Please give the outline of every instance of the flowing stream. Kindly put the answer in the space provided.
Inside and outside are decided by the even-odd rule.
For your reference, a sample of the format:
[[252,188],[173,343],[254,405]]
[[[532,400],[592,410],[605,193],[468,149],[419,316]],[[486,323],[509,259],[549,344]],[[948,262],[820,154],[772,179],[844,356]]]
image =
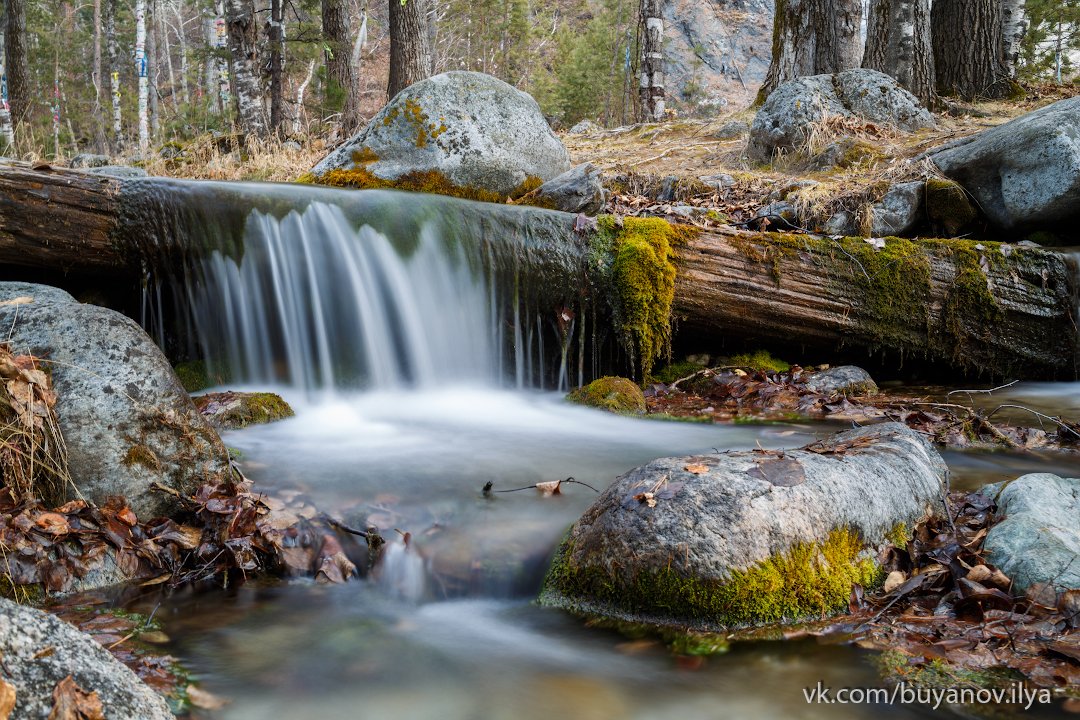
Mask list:
[[[316,191],[270,208],[223,197],[218,184],[213,209],[187,222],[217,229],[206,235],[217,251],[173,274],[193,313],[177,321],[233,388],[268,388],[284,394],[298,412],[293,419],[225,434],[258,486],[280,493],[298,492],[353,523],[377,525],[391,542],[376,576],[331,588],[304,580],[252,583],[222,591],[144,597],[132,606],[162,619],[176,655],[211,690],[232,700],[214,716],[233,719],[266,718],[522,719],[785,717],[820,718],[930,717],[932,710],[920,706],[808,705],[803,688],[881,687],[870,653],[809,642],[747,644],[706,660],[674,657],[659,644],[586,627],[583,621],[533,603],[557,541],[595,496],[585,485],[567,484],[561,496],[543,497],[534,490],[482,496],[484,483],[506,490],[570,476],[600,489],[622,472],[656,457],[740,448],[797,446],[837,428],[827,425],[720,426],[624,418],[566,404],[558,391],[594,374],[605,330],[596,311],[573,302],[574,260],[543,254],[543,239],[515,232],[513,211],[468,205],[449,220],[437,201],[395,194]],[[1019,475],[1006,458],[955,454],[949,461],[965,485]],[[146,298],[148,324],[163,326],[167,312],[155,288]],[[1078,385],[1057,385],[1046,389],[1078,407]],[[265,198],[280,190],[230,186],[228,192]],[[1059,459],[1026,460],[1023,468],[1061,470]],[[196,196],[209,191],[189,184],[181,189]],[[394,530],[412,534],[407,549]]]

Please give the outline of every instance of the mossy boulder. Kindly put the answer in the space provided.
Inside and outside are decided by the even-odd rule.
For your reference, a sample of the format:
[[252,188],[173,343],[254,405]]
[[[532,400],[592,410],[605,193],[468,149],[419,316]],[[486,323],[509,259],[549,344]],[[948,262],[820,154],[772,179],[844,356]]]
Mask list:
[[806,381],[806,388],[814,392],[829,395],[869,395],[878,393],[878,386],[867,371],[856,366],[849,365],[830,368],[815,373]]
[[941,502],[947,469],[941,457],[921,436],[899,423],[888,423],[849,431],[796,451],[747,451],[657,460],[618,478],[590,507],[569,532],[555,556],[540,601],[591,616],[715,630],[815,618],[846,608],[853,585],[872,586],[881,581],[880,556],[902,526],[910,529],[931,514],[945,512]]
[[460,196],[474,199],[503,201],[508,197],[518,197],[571,169],[568,152],[550,128],[533,97],[493,77],[481,73],[453,71],[424,80],[404,89],[361,131],[317,164],[307,179],[317,183],[361,187],[395,187]]
[[935,230],[944,237],[953,237],[959,235],[973,224],[978,219],[979,214],[964,188],[957,183],[950,180],[938,178],[929,178],[925,185],[925,205],[927,217]]
[[218,430],[228,430],[237,429],[257,424],[263,424],[291,417],[295,414],[290,405],[277,394],[268,392],[228,392],[213,393],[192,397],[195,405],[206,419]]
[[571,402],[620,414],[633,414],[640,415],[646,413],[646,404],[642,389],[632,381],[625,378],[615,377],[602,377],[583,387],[571,391],[566,398]]

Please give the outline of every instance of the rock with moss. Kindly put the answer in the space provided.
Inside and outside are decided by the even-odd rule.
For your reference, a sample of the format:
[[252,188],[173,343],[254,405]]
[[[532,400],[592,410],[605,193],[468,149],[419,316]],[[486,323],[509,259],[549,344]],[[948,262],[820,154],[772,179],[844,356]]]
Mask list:
[[928,156],[946,176],[958,182],[970,193],[989,220],[1002,229],[1012,230],[1054,226],[1073,226],[1080,218],[1080,97],[1074,97],[1051,104],[996,127],[931,152]]
[[806,388],[810,391],[827,395],[869,395],[878,393],[878,386],[867,371],[856,366],[838,366],[814,373],[806,382]]
[[277,394],[269,392],[243,392],[227,391],[218,393],[209,393],[192,398],[196,406],[205,418],[218,430],[233,430],[257,424],[264,424],[292,417],[295,413],[289,404]]
[[631,380],[619,377],[602,377],[583,387],[575,389],[566,396],[570,402],[621,414],[643,415],[646,411],[646,403],[642,389]]
[[81,496],[101,504],[111,495],[123,495],[141,520],[171,513],[178,508],[174,496],[154,488],[159,485],[185,495],[204,482],[231,477],[228,453],[217,434],[197,411],[168,362],[151,338],[134,321],[109,309],[80,303],[58,289],[19,283],[0,283],[0,320],[14,346],[37,357],[51,377],[58,399],[55,408],[66,445],[70,475]]
[[927,218],[938,236],[953,237],[960,235],[974,224],[979,219],[979,214],[964,188],[954,181],[938,178],[929,178],[925,185],[925,205]]
[[14,720],[23,720],[58,717],[92,717],[89,713],[57,713],[54,709],[54,689],[68,677],[85,693],[96,693],[104,716],[110,720],[169,720],[174,717],[165,700],[116,659],[100,643],[71,625],[50,614],[0,599],[0,652],[3,658],[4,680],[15,688],[15,705],[10,717]]
[[843,118],[859,120],[908,132],[935,126],[933,117],[911,93],[899,86],[895,79],[874,70],[855,69],[832,75],[818,75],[801,77],[782,84],[771,93],[752,122],[748,148],[751,158],[770,162],[777,152],[795,152],[803,150],[827,118]]
[[796,451],[746,451],[656,460],[617,479],[571,528],[557,553],[542,592],[542,602],[587,615],[716,630],[814,618],[846,608],[853,586],[872,587],[883,578],[878,559],[901,525],[912,528],[929,515],[945,511],[941,504],[947,467],[939,455],[921,436],[900,423],[889,423],[849,431]]
[[371,120],[368,126],[313,167],[311,180],[318,183],[362,187],[397,187],[483,199],[501,200],[522,195],[570,169],[569,153],[551,130],[533,97],[491,76],[475,72],[452,71],[426,79],[403,90]]
[[520,200],[523,203],[560,211],[590,215],[595,215],[604,209],[607,195],[602,183],[599,169],[590,163],[584,163],[546,182],[537,189],[527,194]]
[[1007,483],[990,486],[982,491],[996,497],[999,522],[991,528],[984,542],[987,558],[1012,579],[1015,588],[1022,592],[1035,583],[1051,584],[1059,590],[1080,589],[1080,478],[1065,478],[1049,473],[1031,473]]

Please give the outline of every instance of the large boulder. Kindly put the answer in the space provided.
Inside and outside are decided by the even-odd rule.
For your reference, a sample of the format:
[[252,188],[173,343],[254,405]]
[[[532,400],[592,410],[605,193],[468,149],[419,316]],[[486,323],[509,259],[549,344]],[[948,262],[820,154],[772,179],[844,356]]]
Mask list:
[[104,716],[110,720],[167,720],[174,717],[164,699],[145,684],[128,668],[118,661],[94,639],[52,615],[0,598],[0,654],[3,660],[3,680],[15,688],[15,706],[9,717],[13,720],[40,720],[47,717],[76,717],[62,713],[53,716],[54,689],[69,676],[84,693],[96,693]]
[[477,72],[453,71],[424,80],[404,89],[360,132],[316,165],[311,172],[315,182],[363,187],[393,186],[474,197],[517,197],[571,169],[568,152],[549,127],[534,98],[493,77]]
[[546,182],[537,189],[524,196],[522,202],[546,208],[572,213],[580,213],[588,215],[596,215],[602,211],[606,203],[606,193],[602,183],[599,169],[590,163],[584,163]]
[[929,157],[945,175],[961,184],[974,198],[986,217],[1004,230],[1063,225],[1080,220],[1080,97],[1073,97],[1052,104],[1006,123],[930,153]]
[[773,91],[759,110],[751,126],[749,149],[751,157],[764,161],[771,160],[777,151],[794,152],[803,148],[819,124],[831,117],[856,119],[908,132],[935,126],[933,117],[912,94],[897,84],[896,80],[875,70],[853,69],[833,75],[804,76],[782,84]]
[[997,494],[997,515],[1002,518],[989,532],[984,542],[984,549],[989,560],[1011,578],[1016,589],[1022,592],[1036,583],[1050,584],[1061,590],[1080,589],[1080,478],[1064,478],[1048,473],[1034,473],[1022,476],[1004,486],[991,486],[983,491]]
[[941,513],[946,467],[940,456],[922,437],[902,424],[890,423],[849,431],[795,451],[747,451],[656,460],[617,479],[572,527],[556,556],[542,595],[543,602],[591,615],[657,623],[672,623],[717,629],[814,617],[846,607],[854,584],[871,585],[880,581],[879,554],[888,544],[901,544],[914,525],[931,513]]
[[187,494],[201,483],[228,477],[231,472],[226,448],[192,403],[163,354],[141,328],[129,318],[105,308],[76,302],[71,296],[48,286],[0,282],[0,321],[15,353],[30,353],[42,359],[58,396],[55,408],[66,445],[72,479],[83,496],[100,504],[110,495],[124,495],[142,520],[175,510],[174,496],[155,488],[155,484]]

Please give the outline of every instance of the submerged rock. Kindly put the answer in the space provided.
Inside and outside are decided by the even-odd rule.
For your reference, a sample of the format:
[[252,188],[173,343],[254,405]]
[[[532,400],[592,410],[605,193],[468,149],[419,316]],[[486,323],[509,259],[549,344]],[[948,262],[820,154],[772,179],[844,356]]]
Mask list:
[[640,415],[646,413],[646,403],[642,389],[635,383],[629,379],[617,377],[602,377],[581,388],[571,391],[567,396],[567,400],[574,403],[606,410],[620,414],[631,414]]
[[914,96],[885,74],[869,69],[853,69],[833,75],[818,75],[801,77],[782,84],[770,95],[758,112],[751,126],[749,149],[752,158],[769,162],[778,150],[788,152],[802,150],[818,125],[832,117],[857,119],[909,132],[934,126],[933,117]]
[[211,393],[191,398],[200,412],[217,430],[229,430],[242,428],[251,425],[268,423],[294,416],[294,410],[278,394],[267,392],[229,392]]
[[1051,584],[1060,590],[1080,589],[1080,478],[1064,478],[1050,473],[1032,473],[1015,479],[1004,486],[994,485],[983,491],[997,495],[997,515],[1002,518],[989,532],[983,546],[989,560],[1012,579],[1015,588],[1021,592],[1037,583]]
[[1061,225],[1080,220],[1080,97],[1073,97],[1046,106],[1004,124],[931,152],[929,157],[945,175],[961,184],[974,198],[985,215],[1000,228],[1009,229]]
[[581,213],[589,215],[595,215],[602,211],[606,203],[606,194],[600,176],[600,170],[590,163],[584,163],[546,182],[536,190],[524,196],[521,202],[547,208],[572,213]]
[[[52,716],[55,687],[69,676],[83,692],[97,694],[104,716],[110,720],[166,720],[174,717],[164,699],[150,688],[95,640],[67,623],[47,613],[0,599],[0,653],[3,659],[3,679],[15,687],[15,707],[10,717],[14,720],[37,720]],[[76,717],[61,713],[55,717]]]
[[533,97],[491,76],[476,72],[452,71],[418,82],[399,93],[365,128],[316,165],[311,172],[315,183],[361,187],[393,187],[500,201],[519,196],[571,169],[568,151],[551,130]]
[[572,527],[556,555],[541,598],[544,603],[591,615],[716,629],[817,617],[846,607],[853,585],[871,586],[883,580],[877,555],[887,546],[902,541],[910,528],[932,513],[941,513],[946,467],[939,454],[919,435],[902,424],[890,423],[849,431],[796,451],[736,451],[726,454],[658,459],[617,479]]
[[123,495],[141,519],[169,513],[176,508],[172,495],[154,489],[155,484],[187,494],[200,483],[231,476],[228,453],[218,436],[197,411],[164,356],[143,330],[129,318],[106,308],[80,303],[56,288],[20,283],[0,283],[0,322],[8,330],[13,349],[39,357],[50,374],[58,398],[55,408],[67,448],[70,473],[76,486],[86,498],[100,504],[112,495]]
[[806,381],[806,388],[810,391],[823,394],[864,395],[874,394],[878,392],[878,387],[868,372],[856,366],[839,366],[815,373]]

